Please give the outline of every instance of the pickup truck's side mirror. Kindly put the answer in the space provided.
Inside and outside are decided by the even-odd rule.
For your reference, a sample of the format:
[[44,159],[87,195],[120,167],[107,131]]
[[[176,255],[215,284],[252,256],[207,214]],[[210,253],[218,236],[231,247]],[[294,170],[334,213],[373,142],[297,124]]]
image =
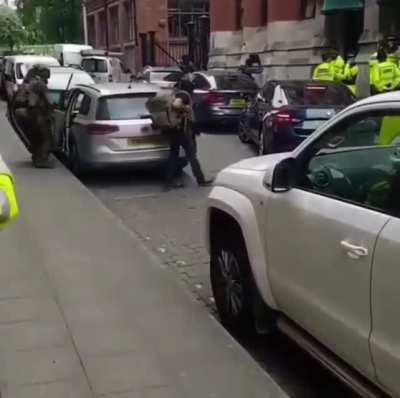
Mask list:
[[273,192],[278,193],[286,192],[290,190],[294,185],[296,180],[297,170],[297,161],[293,158],[286,158],[277,164],[274,169],[272,175],[272,179],[270,188]]

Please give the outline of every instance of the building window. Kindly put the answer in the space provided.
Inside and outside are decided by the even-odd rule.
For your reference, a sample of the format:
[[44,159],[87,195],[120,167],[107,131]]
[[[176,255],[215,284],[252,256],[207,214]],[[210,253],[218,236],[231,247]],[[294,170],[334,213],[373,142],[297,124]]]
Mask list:
[[243,26],[243,15],[244,11],[243,7],[242,0],[235,0],[235,13],[236,19],[235,23],[236,27],[236,30],[242,30]]
[[190,22],[196,22],[199,17],[203,15],[209,15],[209,0],[168,0],[168,24],[170,37],[177,38],[184,38],[188,36],[187,23]]
[[261,26],[264,26],[268,24],[268,0],[261,0],[261,8],[260,12],[261,18]]
[[303,19],[311,19],[315,18],[316,14],[316,0],[302,0],[302,9]]
[[94,48],[96,45],[96,32],[95,21],[95,17],[94,15],[90,15],[87,20],[88,30],[88,38],[89,44],[93,46]]
[[399,31],[400,27],[400,6],[397,2],[383,1],[380,4],[380,32],[384,36],[393,35],[397,35]]
[[104,46],[106,43],[106,18],[104,10],[99,13],[99,24],[98,28],[99,36],[99,44],[100,46]]
[[110,8],[109,14],[110,16],[110,20],[109,24],[110,28],[110,37],[111,43],[116,44],[119,42],[119,25],[118,10],[118,6],[113,6],[115,7]]
[[128,41],[129,42],[133,41],[134,37],[133,26],[133,16],[132,3],[131,1],[127,1],[125,2],[124,3],[124,16],[126,16],[126,22],[124,25],[124,41]]

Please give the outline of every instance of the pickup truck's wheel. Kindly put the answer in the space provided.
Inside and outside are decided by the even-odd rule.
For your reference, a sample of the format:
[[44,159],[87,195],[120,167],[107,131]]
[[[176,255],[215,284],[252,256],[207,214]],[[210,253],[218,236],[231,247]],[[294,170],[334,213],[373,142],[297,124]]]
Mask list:
[[242,237],[227,235],[223,238],[219,239],[214,245],[211,256],[211,268],[210,272],[212,288],[218,312],[223,325],[233,332],[248,332],[254,330],[254,320],[252,308],[254,287],[246,250]]

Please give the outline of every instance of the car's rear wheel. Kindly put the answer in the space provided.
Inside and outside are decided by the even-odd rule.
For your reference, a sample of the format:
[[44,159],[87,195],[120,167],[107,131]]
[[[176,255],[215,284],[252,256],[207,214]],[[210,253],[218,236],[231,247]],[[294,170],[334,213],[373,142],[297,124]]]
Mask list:
[[246,332],[253,331],[255,325],[252,306],[254,293],[254,287],[249,262],[245,245],[241,236],[233,236],[228,234],[214,242],[211,257],[211,267],[210,271],[212,288],[218,312],[223,325],[233,332],[237,332],[241,333]]
[[263,126],[261,133],[260,132],[259,145],[259,156],[270,154],[273,152],[273,138],[272,131],[268,130],[264,127]]
[[238,136],[241,142],[244,143],[249,143],[250,139],[247,133],[247,129],[246,122],[243,120],[242,119],[239,123],[238,130]]
[[70,138],[68,148],[69,146],[68,162],[68,166],[71,171],[74,175],[78,177],[82,176],[83,172],[82,162],[81,161],[77,144],[73,138]]

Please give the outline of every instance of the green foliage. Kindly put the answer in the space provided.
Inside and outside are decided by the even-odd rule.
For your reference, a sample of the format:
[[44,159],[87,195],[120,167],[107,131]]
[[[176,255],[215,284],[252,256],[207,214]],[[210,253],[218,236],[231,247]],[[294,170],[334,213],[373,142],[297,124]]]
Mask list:
[[45,43],[45,38],[44,33],[35,26],[29,26],[25,28],[26,32],[26,36],[25,43],[28,44],[33,45]]
[[33,36],[36,41],[34,44],[46,43],[50,44],[55,43],[76,42],[80,42],[82,38],[81,31],[81,5],[80,0],[17,0],[17,9],[24,25],[30,32],[35,32]]
[[8,47],[11,51],[25,42],[27,34],[19,17],[16,11],[6,6],[0,6],[0,45]]

